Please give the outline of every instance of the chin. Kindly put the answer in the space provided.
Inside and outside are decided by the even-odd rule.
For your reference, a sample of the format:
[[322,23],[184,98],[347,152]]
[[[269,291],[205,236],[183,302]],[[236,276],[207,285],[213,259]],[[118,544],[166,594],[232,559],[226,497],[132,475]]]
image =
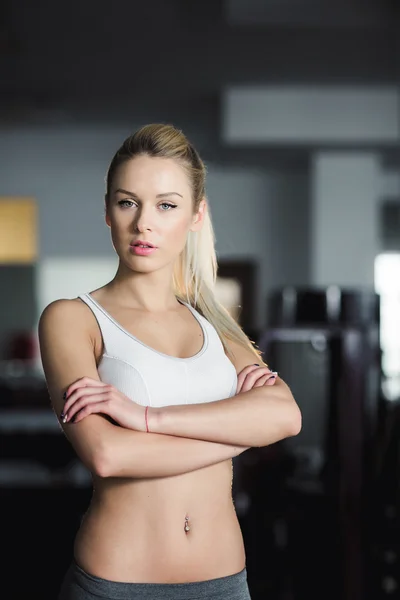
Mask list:
[[138,256],[133,256],[125,263],[128,268],[134,268],[135,271],[145,272],[157,270],[158,266],[156,263],[150,263],[150,261],[145,261],[142,257]]

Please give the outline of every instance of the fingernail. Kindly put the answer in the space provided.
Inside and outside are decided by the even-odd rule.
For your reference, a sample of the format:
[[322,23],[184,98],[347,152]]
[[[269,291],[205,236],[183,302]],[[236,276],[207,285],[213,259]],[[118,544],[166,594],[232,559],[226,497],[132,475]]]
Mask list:
[[252,365],[257,366],[261,366],[259,364],[255,363]]
[[66,390],[63,394],[63,399],[66,400],[67,393]]

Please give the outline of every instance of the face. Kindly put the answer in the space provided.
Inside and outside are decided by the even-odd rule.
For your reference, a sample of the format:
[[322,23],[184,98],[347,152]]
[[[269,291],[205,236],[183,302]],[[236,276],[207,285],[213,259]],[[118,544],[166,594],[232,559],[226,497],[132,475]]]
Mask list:
[[[153,271],[167,265],[172,268],[176,259],[184,248],[189,231],[196,231],[201,228],[206,208],[206,201],[202,200],[197,214],[193,214],[193,204],[191,187],[186,172],[177,162],[171,159],[157,158],[141,155],[122,164],[115,173],[106,210],[106,223],[110,227],[113,245],[122,262],[132,270],[143,272]],[[152,253],[142,256],[135,253],[132,246],[137,239],[152,243],[157,248]]]

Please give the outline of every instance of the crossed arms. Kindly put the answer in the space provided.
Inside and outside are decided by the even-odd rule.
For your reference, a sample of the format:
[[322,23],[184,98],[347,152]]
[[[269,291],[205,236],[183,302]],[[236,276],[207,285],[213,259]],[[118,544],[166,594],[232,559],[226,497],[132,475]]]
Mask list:
[[[98,413],[89,414],[77,422],[61,423],[65,434],[80,458],[90,471],[101,477],[130,477],[134,478],[171,476],[186,473],[230,459],[251,447],[265,446],[298,433],[301,427],[301,414],[287,385],[279,377],[274,384],[257,387],[240,392],[234,397],[202,404],[170,406],[155,410],[150,416],[150,433],[119,426],[111,422],[106,415]],[[39,337],[41,357],[53,409],[59,419],[64,407],[63,392],[76,382],[86,377],[101,385],[96,365],[93,344],[87,322],[87,317],[84,306],[71,300],[57,300],[48,306],[42,313],[39,324]],[[235,345],[235,367],[238,374],[254,362],[253,353]]]

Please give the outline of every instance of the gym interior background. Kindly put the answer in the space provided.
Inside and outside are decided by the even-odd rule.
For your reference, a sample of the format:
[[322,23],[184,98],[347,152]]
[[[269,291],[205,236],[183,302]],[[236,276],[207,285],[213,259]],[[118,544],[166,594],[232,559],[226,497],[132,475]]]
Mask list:
[[72,297],[103,284],[114,274],[116,262],[103,217],[104,176],[111,156],[124,138],[146,122],[169,122],[183,129],[201,153],[208,167],[208,198],[214,224],[219,265],[218,293],[251,338],[259,343],[267,360],[291,386],[304,414],[301,435],[266,448],[254,449],[235,460],[234,500],[246,543],[249,584],[253,600],[302,600],[306,598],[369,600],[400,597],[400,7],[397,0],[216,0],[209,2],[162,0],[103,2],[3,0],[0,9],[0,408],[1,450],[0,477],[4,589],[18,581],[7,597],[17,600],[31,593],[52,600],[71,556],[73,537],[90,499],[90,480],[65,439],[52,412],[37,351],[36,327],[41,310],[55,298]]

